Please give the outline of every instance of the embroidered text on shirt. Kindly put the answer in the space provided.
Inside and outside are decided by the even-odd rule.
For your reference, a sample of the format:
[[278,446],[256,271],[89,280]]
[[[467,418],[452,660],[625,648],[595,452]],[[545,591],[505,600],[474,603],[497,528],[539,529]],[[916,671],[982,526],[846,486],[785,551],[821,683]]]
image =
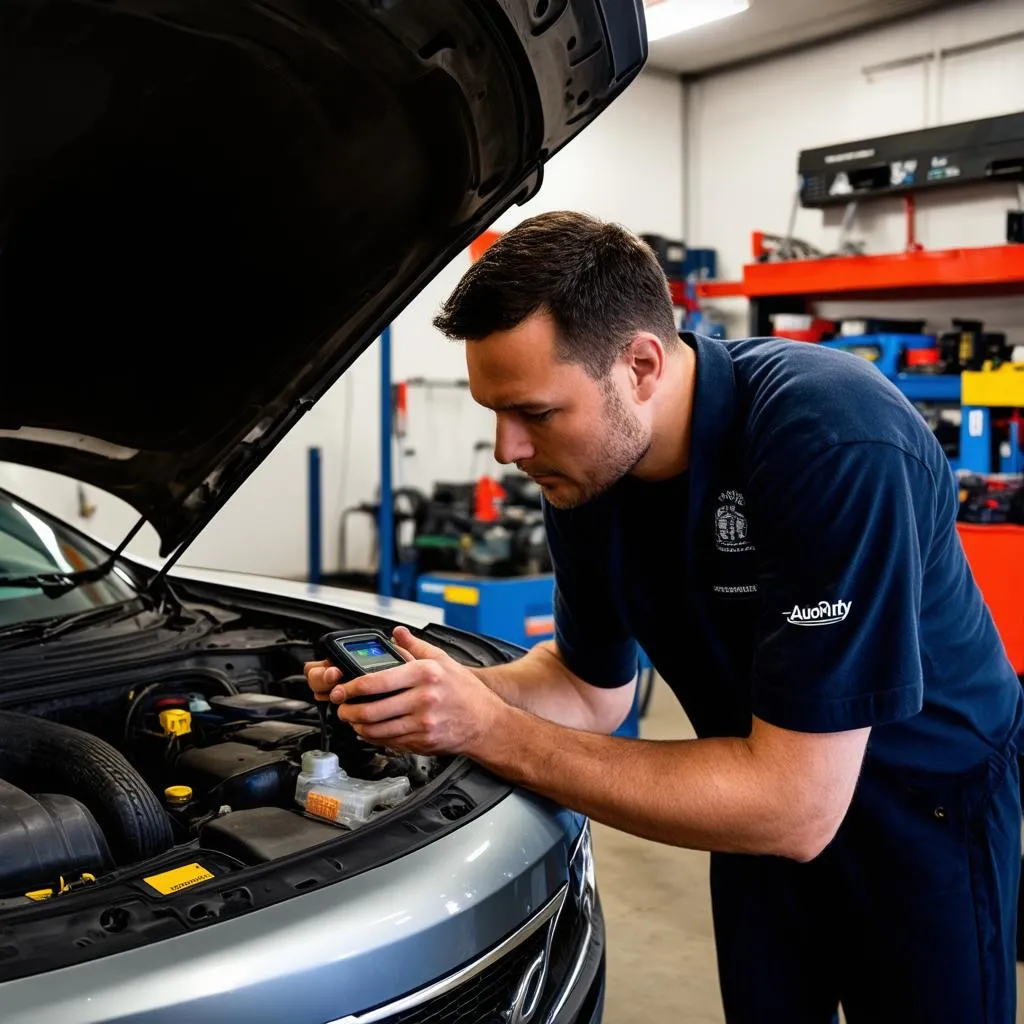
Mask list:
[[783,612],[790,624],[804,626],[814,626],[838,623],[846,619],[852,605],[852,601],[839,600],[835,602],[822,601],[817,604],[802,607],[796,604],[790,612]]

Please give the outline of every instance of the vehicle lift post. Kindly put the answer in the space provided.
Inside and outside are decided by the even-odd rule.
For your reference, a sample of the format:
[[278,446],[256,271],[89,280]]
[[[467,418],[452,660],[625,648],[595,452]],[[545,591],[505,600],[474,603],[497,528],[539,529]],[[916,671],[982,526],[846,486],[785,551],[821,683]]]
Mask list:
[[[380,501],[378,513],[379,562],[378,581],[378,593],[389,598],[394,592],[394,564],[392,544],[384,540],[393,536],[392,424],[391,367],[391,327],[384,328],[379,340],[380,346]],[[322,576],[322,524],[321,451],[319,447],[309,447],[307,468],[308,510],[307,528],[308,554],[307,579],[312,583],[320,583]]]

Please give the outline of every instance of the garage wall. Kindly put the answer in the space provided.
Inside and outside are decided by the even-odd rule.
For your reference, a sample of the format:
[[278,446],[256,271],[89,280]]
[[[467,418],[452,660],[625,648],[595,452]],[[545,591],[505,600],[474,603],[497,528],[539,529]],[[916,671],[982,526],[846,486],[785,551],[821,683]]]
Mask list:
[[[183,564],[257,572],[286,577],[304,577],[307,570],[307,449],[312,445],[322,449],[323,567],[329,572],[337,570],[341,510],[374,498],[378,485],[379,349],[375,343],[318,403],[232,499],[182,558]],[[623,223],[635,230],[680,237],[683,219],[683,130],[682,87],[676,77],[646,72],[602,116],[549,163],[541,191],[528,205],[510,210],[496,226],[505,231],[523,218],[545,210],[571,207]],[[474,441],[492,442],[492,416],[474,405],[467,391],[439,388],[410,390],[408,439],[396,456],[395,483],[429,489],[433,480],[463,480],[497,468],[486,450],[474,457]],[[392,325],[393,379],[452,380],[466,376],[462,346],[444,340],[431,326],[432,317],[469,265],[468,254],[461,254],[434,280]],[[63,478],[0,463],[0,486],[9,486],[106,541],[115,544],[137,518],[133,509],[93,488],[86,488],[86,501],[96,509],[89,519],[80,518],[77,488]],[[371,522],[367,516],[351,515],[346,551],[350,567],[364,567],[370,558]],[[128,550],[151,558],[157,553],[157,536],[147,528]]]
[[[710,76],[687,87],[687,241],[718,249],[721,277],[738,277],[750,256],[750,232],[758,229],[780,235],[786,232],[795,192],[797,153],[802,149],[1024,110],[1024,4],[1017,0],[987,0],[909,20],[785,57]],[[1017,206],[1016,188],[1009,184],[918,197],[917,239],[929,248],[999,244],[1005,240],[1005,210]],[[883,199],[859,210],[851,237],[866,239],[868,253],[901,251],[906,237],[901,202]],[[794,234],[827,252],[835,250],[842,211],[800,210],[797,215]],[[968,312],[987,316],[992,327],[1024,327],[1019,303],[972,302]],[[715,304],[727,312],[731,337],[746,332],[745,303],[739,300]],[[948,315],[966,315],[966,305],[946,305],[929,307],[937,325],[948,324]],[[874,307],[899,315],[906,307]],[[837,315],[836,307],[826,307],[825,315]]]

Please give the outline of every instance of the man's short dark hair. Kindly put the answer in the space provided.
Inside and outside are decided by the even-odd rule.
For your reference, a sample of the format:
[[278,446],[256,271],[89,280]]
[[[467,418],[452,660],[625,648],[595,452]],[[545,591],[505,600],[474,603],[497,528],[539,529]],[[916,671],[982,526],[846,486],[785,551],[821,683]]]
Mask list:
[[526,220],[502,236],[470,267],[433,322],[449,339],[480,340],[497,331],[513,329],[537,311],[550,315],[556,328],[558,358],[581,364],[594,379],[603,379],[638,331],[651,332],[670,348],[679,343],[667,281],[651,247],[621,225],[601,221],[581,213],[560,211],[542,214]]

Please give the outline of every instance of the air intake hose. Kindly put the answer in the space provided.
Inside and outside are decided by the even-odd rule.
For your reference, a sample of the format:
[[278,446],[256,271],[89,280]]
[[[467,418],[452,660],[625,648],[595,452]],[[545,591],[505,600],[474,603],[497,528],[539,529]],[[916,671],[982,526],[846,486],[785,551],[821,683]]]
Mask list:
[[109,744],[76,728],[12,712],[0,711],[0,777],[31,793],[62,793],[77,799],[90,810],[103,832],[115,861],[122,866],[163,853],[174,844],[170,823],[157,797],[127,760]]

